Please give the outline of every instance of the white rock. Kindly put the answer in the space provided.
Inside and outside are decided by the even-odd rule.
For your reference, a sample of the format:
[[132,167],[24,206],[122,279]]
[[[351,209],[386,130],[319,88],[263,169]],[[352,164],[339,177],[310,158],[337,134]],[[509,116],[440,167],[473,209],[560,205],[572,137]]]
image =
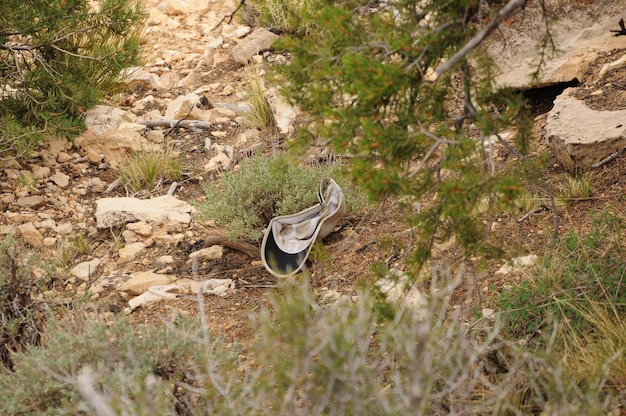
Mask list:
[[139,241],[139,239],[138,235],[134,232],[130,230],[124,230],[122,233],[122,237],[124,241],[126,244],[130,244],[135,243]]
[[129,152],[134,151],[147,150],[151,149],[153,145],[148,142],[139,132],[131,130],[121,130],[115,129],[102,132],[88,128],[79,136],[75,139],[75,143],[80,147],[86,151],[98,155],[103,155],[106,160],[114,167],[118,165],[121,161],[126,160]]
[[626,55],[623,55],[622,57],[615,61],[608,63],[605,64],[601,69],[598,75],[598,79],[601,79],[609,70],[626,66]]
[[87,111],[85,117],[85,122],[88,129],[91,129],[97,133],[102,133],[108,130],[117,129],[125,112],[124,110],[111,106],[99,105]]
[[50,174],[50,168],[44,166],[32,165],[31,166],[32,177],[36,179],[40,179],[47,178]]
[[191,215],[194,211],[193,207],[184,201],[182,201],[173,196],[165,195],[145,200],[130,197],[114,198],[103,198],[96,201],[96,225],[98,229],[109,228],[131,222],[143,221],[153,224],[163,224],[169,222],[174,222],[182,224],[188,224],[191,220]]
[[147,271],[134,274],[129,280],[121,284],[119,288],[120,291],[133,295],[139,295],[147,291],[151,287],[157,285],[168,285],[174,281],[173,277],[168,275],[155,273],[152,271]]
[[166,120],[178,120],[182,119],[195,120],[205,120],[207,117],[203,111],[198,108],[200,101],[200,97],[196,94],[190,93],[186,95],[177,97],[177,98],[169,102],[164,116]]
[[241,38],[247,35],[251,32],[251,27],[249,26],[239,26],[235,29],[234,34],[235,36],[239,38]]
[[127,79],[127,82],[133,87],[142,86],[149,90],[157,90],[162,88],[158,75],[150,72],[146,72],[143,68],[135,67],[126,69],[122,74],[122,77]]
[[174,263],[174,259],[173,256],[169,255],[163,255],[165,256],[160,256],[155,259],[157,260],[155,260],[157,264],[165,265]]
[[126,226],[127,229],[132,231],[140,235],[145,236],[149,236],[152,234],[153,230],[152,226],[145,221],[137,221],[139,222],[132,223],[128,223]]
[[482,315],[485,319],[489,319],[491,320],[495,319],[495,312],[493,309],[489,308],[483,308],[482,311]]
[[580,168],[588,168],[592,165],[599,162],[616,151],[626,147],[626,110],[610,111],[599,111],[590,109],[583,101],[576,99],[573,95],[575,88],[568,88],[555,100],[553,109],[549,112],[545,129],[548,143],[552,149],[557,160],[565,167],[569,169]]
[[96,270],[101,264],[101,259],[95,258],[90,261],[79,263],[70,270],[71,274],[77,278],[85,280],[89,278]]
[[118,251],[119,256],[118,263],[125,263],[131,261],[136,258],[137,254],[146,248],[145,244],[141,242],[136,242],[127,245]]
[[396,270],[391,270],[389,276],[378,280],[376,284],[382,293],[386,295],[387,299],[392,302],[395,302],[407,308],[415,311],[420,319],[425,319],[427,315],[426,308],[428,304],[427,298],[412,284],[408,285],[409,279],[404,273]]
[[[516,25],[500,25],[496,40],[487,46],[490,54],[500,69],[499,74],[494,80],[498,86],[524,89],[530,86],[548,86],[577,79],[582,82],[586,70],[602,53],[623,47],[623,38],[612,36],[610,30],[615,29],[618,19],[615,14],[607,11],[599,15],[589,8],[589,12],[582,10],[577,13],[562,13],[550,28],[551,41],[557,46],[556,56],[546,55],[537,45],[546,32],[542,19],[534,19],[527,21],[533,26],[521,32]],[[529,5],[525,13],[541,15],[538,4]],[[543,60],[544,64],[534,83],[531,75],[536,73],[538,63]]]
[[216,156],[212,157],[209,161],[204,167],[205,172],[210,172],[220,170],[228,170],[231,165],[231,159],[224,153],[218,153]]
[[54,229],[54,231],[58,234],[62,234],[66,235],[71,233],[73,229],[73,227],[71,223],[62,223],[57,225]]
[[287,134],[292,132],[294,128],[294,122],[298,114],[298,109],[290,104],[283,98],[280,95],[277,88],[270,88],[263,93],[271,109],[275,119],[278,130],[283,134]]
[[191,253],[189,256],[190,261],[196,258],[199,260],[221,260],[223,253],[223,247],[219,245],[214,245],[207,248],[202,249]]
[[103,192],[106,190],[107,184],[99,178],[95,177],[96,178],[91,178],[88,182],[87,186],[92,192],[99,193]]
[[57,172],[51,176],[50,175],[50,180],[55,183],[54,184],[60,188],[65,189],[69,184],[70,177],[67,175],[61,172]]
[[538,258],[537,255],[532,254],[530,255],[524,256],[511,259],[511,261],[507,262],[496,271],[495,274],[508,274],[515,271],[521,270],[522,268],[531,266],[535,264]]

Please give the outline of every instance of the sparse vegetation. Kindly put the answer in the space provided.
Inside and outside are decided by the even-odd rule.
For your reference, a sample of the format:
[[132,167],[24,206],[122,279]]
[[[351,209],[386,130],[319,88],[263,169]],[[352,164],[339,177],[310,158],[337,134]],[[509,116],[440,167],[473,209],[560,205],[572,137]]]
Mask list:
[[593,196],[593,176],[591,172],[586,172],[573,176],[567,175],[564,181],[561,185],[559,200],[565,204],[569,204],[578,201],[587,200]]
[[[234,239],[258,240],[272,216],[294,213],[315,204],[321,178],[331,176],[344,188],[349,214],[361,221],[366,189],[375,200],[396,200],[406,209],[408,225],[384,224],[393,234],[378,233],[349,218],[343,234],[360,239],[353,258],[370,256],[358,272],[361,285],[354,289],[351,270],[334,270],[334,246],[315,245],[309,258],[315,262],[312,273],[277,281],[251,281],[260,275],[254,267],[227,271],[238,278],[237,291],[223,316],[236,306],[250,311],[252,328],[243,344],[222,340],[207,321],[206,297],[196,296],[197,311],[171,309],[173,322],[143,322],[159,309],[142,309],[129,317],[116,313],[111,305],[88,293],[63,293],[63,300],[50,301],[43,292],[42,263],[69,268],[79,255],[116,251],[124,245],[123,224],[104,231],[82,226],[58,244],[55,258],[39,260],[10,236],[0,246],[0,414],[33,415],[354,415],[618,415],[626,406],[626,273],[623,211],[608,209],[593,214],[594,219],[560,237],[557,247],[509,289],[493,280],[483,287],[475,279],[493,264],[476,255],[499,249],[499,226],[492,229],[496,247],[488,247],[482,239],[493,216],[519,231],[519,240],[534,238],[531,221],[516,221],[516,217],[555,200],[561,205],[538,215],[556,215],[593,196],[594,183],[590,173],[561,181],[553,198],[532,181],[542,172],[542,163],[527,157],[529,130],[517,96],[492,85],[491,62],[478,54],[459,63],[456,73],[443,73],[437,82],[424,82],[424,76],[466,42],[505,1],[443,0],[385,2],[305,0],[257,0],[263,24],[290,35],[283,44],[291,64],[282,73],[285,91],[306,111],[313,127],[301,136],[331,141],[340,155],[334,162],[305,164],[279,154],[279,144],[303,145],[276,138],[273,157],[260,154],[244,159],[218,179],[205,175],[207,182],[196,219],[213,220]],[[183,166],[179,154],[168,146],[161,152],[134,152],[119,168],[119,176],[128,189],[147,195],[161,181],[179,180]],[[388,275],[392,263],[409,278],[401,283],[424,294],[425,302],[411,308],[386,298],[376,287],[376,278]],[[273,125],[257,66],[247,68],[252,119],[263,130]],[[507,143],[508,155],[500,159],[487,152],[475,135],[486,136],[516,124],[516,142]],[[92,213],[79,198],[90,191],[75,180],[83,168],[73,161],[67,200],[49,198],[46,209],[73,202],[84,217]],[[195,227],[188,228],[182,242],[167,243],[167,251],[186,259],[161,269],[182,272],[188,253],[204,242]],[[439,242],[463,245],[472,257],[444,259],[454,271],[429,260],[431,247]],[[26,170],[15,169],[17,193],[40,192],[50,181],[40,183]],[[0,119],[0,128],[21,139],[23,125]],[[210,130],[185,132],[189,142],[217,133],[217,120]],[[258,293],[251,305],[241,301],[248,284]],[[53,7],[84,6],[77,0],[53,0]],[[214,326],[221,334],[238,329],[227,320]],[[481,310],[484,292],[501,294],[487,300],[494,311]],[[349,165],[362,188],[355,188],[344,172]],[[43,220],[19,212],[11,222]],[[151,268],[154,250],[135,263]],[[80,125],[70,122],[56,127],[71,134]],[[25,154],[28,147],[15,140],[10,150]],[[233,69],[222,61],[214,66],[221,73]],[[103,0],[103,7],[130,2]],[[211,276],[217,268],[212,263],[205,271]],[[237,257],[233,249],[223,263]],[[0,203],[15,197],[6,193]],[[85,310],[74,300],[85,300]]]
[[246,88],[249,103],[251,110],[249,116],[255,127],[262,128],[271,127],[275,125],[274,115],[263,93],[265,89],[262,77],[257,66],[254,64],[249,64],[246,71],[248,75],[249,83]]
[[[604,212],[596,213],[589,233],[570,232],[562,238],[560,250],[554,255],[544,260],[544,264],[535,271],[517,287],[503,293],[501,308],[507,319],[507,332],[516,339],[541,340],[541,333],[554,321],[563,323],[575,333],[584,338],[595,333],[598,322],[590,321],[591,313],[598,305],[605,305],[606,309],[604,316],[609,317],[616,311],[622,314],[626,311],[626,293],[623,289],[626,265],[623,259],[624,247],[623,235],[626,224],[623,218],[608,210]],[[601,320],[602,314],[598,314],[596,319]]]
[[46,344],[15,355],[15,371],[0,374],[0,389],[3,393],[0,410],[4,414],[77,414],[82,413],[144,415],[177,413],[190,414],[241,415],[450,414],[535,414],[547,409],[553,414],[603,414],[620,405],[606,386],[606,373],[589,374],[580,386],[567,375],[548,342],[546,349],[529,352],[501,338],[499,321],[469,319],[450,305],[451,281],[457,281],[447,272],[441,271],[437,279],[444,287],[435,292],[419,313],[396,304],[388,304],[394,311],[392,320],[383,320],[375,313],[374,300],[364,291],[355,298],[346,297],[322,301],[310,289],[306,279],[286,280],[259,315],[256,340],[241,351],[238,345],[226,345],[213,338],[201,319],[179,320],[162,328],[137,328],[128,332],[128,323],[123,319],[111,325],[86,321],[82,327],[52,324]]
[[23,351],[31,345],[38,345],[41,339],[41,333],[43,317],[42,306],[34,298],[38,291],[39,280],[34,274],[37,263],[32,254],[21,244],[11,238],[8,238],[0,244],[0,375],[3,369],[13,370],[14,364],[13,353]]
[[149,191],[153,190],[160,181],[174,181],[179,179],[182,174],[183,165],[179,153],[171,147],[166,146],[162,149],[154,150],[144,150],[130,153],[128,158],[123,161],[117,168],[120,176],[121,183],[128,186],[134,191],[145,190]]
[[350,186],[348,182],[341,179],[341,166],[336,164],[315,166],[301,166],[284,156],[271,157],[258,155],[242,162],[240,170],[225,173],[220,182],[206,186],[206,200],[199,204],[199,219],[214,220],[218,224],[228,229],[230,238],[235,239],[242,238],[256,240],[262,236],[264,229],[272,218],[279,215],[292,214],[316,204],[318,200],[317,194],[321,179],[327,176],[335,178],[343,188],[349,209],[357,210],[365,206],[365,197]]

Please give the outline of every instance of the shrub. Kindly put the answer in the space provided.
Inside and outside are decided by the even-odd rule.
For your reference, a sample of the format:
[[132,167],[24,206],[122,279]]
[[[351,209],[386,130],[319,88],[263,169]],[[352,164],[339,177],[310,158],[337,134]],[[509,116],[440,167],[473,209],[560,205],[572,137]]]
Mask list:
[[329,301],[320,299],[310,288],[305,278],[298,281],[286,279],[255,322],[256,340],[243,350],[237,345],[226,345],[212,338],[203,318],[204,310],[200,302],[198,318],[177,321],[162,328],[131,327],[128,321],[123,319],[109,326],[96,322],[87,323],[82,327],[52,322],[45,346],[31,348],[28,352],[15,355],[15,372],[0,373],[0,414],[105,414],[150,415],[158,414],[279,415],[413,414],[417,415],[478,414],[604,414],[619,407],[619,403],[599,378],[590,377],[587,384],[576,385],[565,373],[549,341],[545,349],[532,353],[521,349],[501,338],[499,322],[472,319],[459,313],[460,309],[450,307],[451,281],[460,282],[444,271],[439,277],[447,287],[436,289],[420,313],[393,303],[394,319],[382,320],[374,311],[374,299],[366,293]]
[[242,161],[240,171],[227,172],[218,183],[211,184],[205,188],[206,200],[198,205],[200,219],[212,219],[219,225],[228,228],[230,239],[245,238],[255,240],[261,238],[264,229],[272,218],[276,216],[295,213],[316,204],[318,200],[317,194],[321,179],[328,176],[333,177],[345,191],[348,208],[354,209],[363,206],[365,199],[363,195],[355,191],[349,186],[341,186],[347,182],[341,180],[341,167],[337,164],[325,166],[300,166],[284,156],[271,157],[256,155],[250,159]]
[[0,365],[11,370],[14,364],[12,356],[13,352],[22,351],[31,345],[36,345],[40,342],[42,321],[42,309],[40,304],[34,300],[34,296],[37,292],[39,280],[34,275],[35,270],[32,253],[28,251],[19,243],[10,238],[0,244]]
[[622,314],[626,311],[626,293],[623,289],[623,278],[626,274],[626,264],[624,260],[624,251],[623,232],[626,226],[624,219],[609,210],[596,213],[592,224],[592,229],[585,235],[572,231],[563,237],[559,251],[533,272],[530,279],[523,281],[519,286],[502,293],[501,303],[503,312],[507,318],[507,330],[513,337],[529,339],[538,335],[541,329],[552,319],[565,322],[575,331],[584,334],[591,334],[596,326],[581,311],[589,311],[597,304],[610,305]]
[[138,64],[143,16],[139,2],[132,0],[105,0],[97,3],[84,0],[58,0],[26,2],[19,0],[8,0],[0,3],[0,100],[0,154],[24,154],[45,136],[61,135],[69,137],[80,132],[84,126],[82,114],[107,96],[115,92],[120,82],[119,75],[124,68]]

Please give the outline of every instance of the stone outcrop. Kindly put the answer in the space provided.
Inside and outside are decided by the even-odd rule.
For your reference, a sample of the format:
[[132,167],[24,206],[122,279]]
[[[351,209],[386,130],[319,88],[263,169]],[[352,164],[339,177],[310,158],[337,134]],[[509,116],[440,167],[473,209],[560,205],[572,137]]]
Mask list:
[[[573,10],[569,13],[560,15],[558,20],[550,21],[550,34],[554,43],[555,51],[548,44],[544,50],[539,47],[541,40],[547,34],[539,3],[529,3],[524,12],[514,18],[524,20],[523,24],[528,26],[526,30],[520,31],[520,26],[504,24],[494,33],[487,49],[494,58],[501,72],[495,79],[498,85],[521,89],[546,86],[567,82],[577,79],[581,81],[590,63],[594,62],[601,53],[624,47],[623,38],[613,36],[610,32],[616,25],[620,15],[625,11],[616,4],[608,5],[590,5]],[[534,81],[532,76],[543,60],[544,66]],[[593,7],[601,9],[593,11]]]
[[626,110],[614,111],[599,111],[591,109],[582,101],[573,96],[574,89],[568,89],[555,100],[553,109],[549,112],[546,127],[546,136],[556,158],[567,169],[588,168],[619,150],[626,148]]
[[96,201],[96,210],[95,214],[96,222],[96,227],[100,229],[106,229],[132,222],[144,221],[148,223],[166,224],[171,222],[183,224],[189,224],[191,220],[191,215],[195,209],[190,205],[173,196],[168,195],[164,195],[159,197],[143,200],[131,197],[121,198],[103,198]]

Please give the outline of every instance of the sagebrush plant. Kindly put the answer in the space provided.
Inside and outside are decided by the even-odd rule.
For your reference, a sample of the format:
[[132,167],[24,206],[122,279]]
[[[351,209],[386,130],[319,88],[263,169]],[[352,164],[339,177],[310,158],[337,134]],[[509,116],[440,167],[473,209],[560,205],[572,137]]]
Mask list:
[[170,146],[166,146],[162,149],[152,150],[145,150],[130,152],[127,158],[120,162],[117,167],[120,177],[121,183],[128,185],[133,191],[145,190],[152,191],[160,180],[174,181],[180,179],[183,169],[183,163],[181,158],[179,152]]
[[382,319],[376,312],[375,301],[366,291],[335,299],[316,295],[305,279],[285,279],[254,322],[256,338],[242,350],[238,344],[226,344],[213,337],[204,319],[203,298],[198,298],[199,312],[196,318],[178,320],[161,327],[140,327],[123,318],[111,324],[73,320],[74,324],[52,322],[45,345],[14,355],[15,370],[0,372],[0,413],[32,415],[114,414],[135,415],[173,414],[256,415],[359,415],[537,414],[544,412],[555,415],[602,414],[619,407],[619,399],[604,383],[604,374],[590,376],[579,385],[566,376],[560,358],[554,354],[549,336],[544,350],[526,351],[501,338],[499,321],[475,320],[450,305],[451,288],[462,279],[441,268],[432,286],[433,294],[418,313],[397,303],[389,303],[394,312],[391,319]]
[[139,64],[144,16],[140,2],[133,0],[107,0],[95,3],[84,0],[53,0],[42,2],[24,2],[20,0],[8,0],[0,3],[0,140],[0,157],[25,155],[43,138],[57,135],[69,137],[80,133],[84,127],[83,113],[119,89],[121,79],[119,75],[125,68]]
[[340,163],[326,165],[304,166],[287,156],[272,156],[257,155],[241,162],[239,171],[227,171],[220,180],[205,187],[206,200],[198,204],[198,218],[204,220],[213,220],[219,225],[227,228],[231,239],[245,239],[256,240],[262,237],[264,229],[273,217],[281,215],[292,214],[316,204],[318,200],[318,193],[321,180],[325,177],[333,177],[342,188],[346,197],[347,209],[357,211],[365,206],[366,200],[363,194],[351,187],[349,181],[344,180]]
[[583,233],[571,231],[562,237],[559,248],[554,255],[546,259],[519,285],[501,294],[501,308],[507,319],[506,331],[513,337],[531,339],[538,336],[545,325],[551,320],[564,321],[570,327],[582,335],[594,333],[596,325],[581,315],[580,311],[587,311],[596,303],[610,306],[607,311],[613,308],[623,314],[626,310],[626,293],[623,289],[623,281],[626,274],[626,265],[623,254],[626,248],[623,238],[626,223],[621,215],[608,209],[594,214],[591,231]]
[[40,279],[33,274],[36,263],[33,252],[29,251],[22,243],[10,237],[0,243],[0,368],[13,369],[14,365],[12,354],[19,351],[23,351],[29,346],[38,344],[41,339],[42,319],[43,309],[41,304],[34,299],[39,292]]

